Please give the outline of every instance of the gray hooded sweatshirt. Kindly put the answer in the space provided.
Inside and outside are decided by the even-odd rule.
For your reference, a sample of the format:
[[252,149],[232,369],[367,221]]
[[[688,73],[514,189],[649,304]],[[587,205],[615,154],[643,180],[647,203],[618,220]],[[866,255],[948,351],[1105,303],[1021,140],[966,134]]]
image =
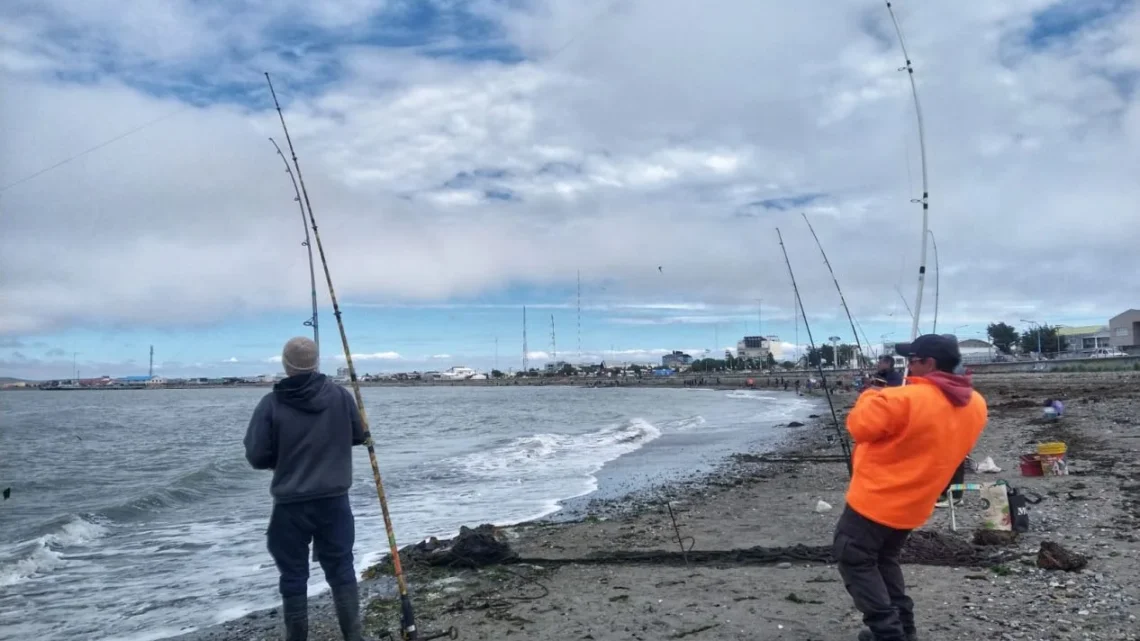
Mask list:
[[345,495],[352,484],[352,447],[365,443],[365,432],[355,401],[349,392],[320,373],[305,373],[286,378],[275,384],[273,391],[262,398],[253,413],[244,441],[247,461],[256,469],[270,469],[274,471],[270,492],[276,503],[288,503]]

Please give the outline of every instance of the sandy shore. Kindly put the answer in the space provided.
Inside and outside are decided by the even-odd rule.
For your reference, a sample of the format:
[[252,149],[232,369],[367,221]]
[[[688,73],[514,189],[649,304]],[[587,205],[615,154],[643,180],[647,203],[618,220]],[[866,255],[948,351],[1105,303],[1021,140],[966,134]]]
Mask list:
[[[601,550],[677,550],[673,527],[661,500],[671,499],[682,534],[695,538],[694,550],[724,550],[754,546],[829,545],[848,479],[842,463],[765,463],[743,452],[721,470],[702,479],[619,501],[590,504],[587,517],[573,522],[523,524],[503,529],[515,550],[524,557],[551,559],[550,564],[498,566],[475,570],[409,569],[419,626],[425,633],[456,625],[461,639],[482,640],[513,638],[610,641],[637,639],[851,641],[861,625],[833,565],[800,562],[765,565],[558,564],[555,559],[580,558]],[[1004,471],[995,475],[970,475],[967,481],[1002,479],[1046,498],[1031,509],[1031,531],[1010,548],[1019,557],[989,568],[908,565],[904,568],[923,639],[1140,640],[1140,388],[1138,373],[979,375],[975,383],[991,404],[990,422],[973,454],[978,461],[989,455]],[[272,610],[180,637],[182,641],[230,641],[280,638],[278,613]],[[1046,439],[1068,442],[1070,476],[1029,478],[1018,475],[1018,457]],[[389,579],[364,581],[368,631],[397,630]],[[1039,544],[1048,539],[1089,557],[1088,567],[1081,572],[1043,571],[1035,566]],[[827,438],[833,428],[817,424],[796,430],[783,454],[839,453]],[[326,601],[314,598],[311,640],[340,639]],[[1067,417],[1051,427],[1037,423],[1042,399],[1055,396],[1067,401]],[[982,514],[976,493],[957,511],[961,537],[970,537]],[[923,529],[949,534],[949,514],[940,509]],[[822,515],[813,509],[820,498],[835,507]],[[836,398],[846,408],[854,398],[849,392]]]

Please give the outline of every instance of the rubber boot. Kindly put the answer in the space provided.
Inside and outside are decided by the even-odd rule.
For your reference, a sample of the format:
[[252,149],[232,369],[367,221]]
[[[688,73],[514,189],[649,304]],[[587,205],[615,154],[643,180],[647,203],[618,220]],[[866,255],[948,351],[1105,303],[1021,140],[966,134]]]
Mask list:
[[338,623],[345,641],[362,641],[362,627],[360,615],[359,592],[357,583],[353,583],[342,585],[331,588]]
[[285,641],[308,641],[308,626],[307,595],[283,598],[283,612],[282,616],[285,628]]

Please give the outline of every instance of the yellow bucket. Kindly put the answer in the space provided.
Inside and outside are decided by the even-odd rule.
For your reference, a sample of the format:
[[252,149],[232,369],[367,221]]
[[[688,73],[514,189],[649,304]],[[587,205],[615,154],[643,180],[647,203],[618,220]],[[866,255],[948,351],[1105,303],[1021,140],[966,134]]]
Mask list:
[[1065,443],[1061,442],[1048,442],[1046,443],[1039,443],[1037,446],[1037,453],[1040,455],[1049,455],[1051,456],[1064,455],[1067,450]]

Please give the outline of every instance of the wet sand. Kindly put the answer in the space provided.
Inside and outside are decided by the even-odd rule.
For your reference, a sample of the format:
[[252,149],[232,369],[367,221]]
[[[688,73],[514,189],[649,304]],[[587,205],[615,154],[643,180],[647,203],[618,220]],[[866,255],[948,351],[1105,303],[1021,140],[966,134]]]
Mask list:
[[[968,475],[967,482],[1007,479],[1013,486],[1040,494],[1045,500],[1031,508],[1031,530],[1009,549],[1020,557],[989,568],[906,565],[904,570],[923,639],[1140,640],[1140,393],[1140,374],[1104,373],[984,375],[974,381],[990,403],[990,421],[973,455],[976,461],[992,456],[1002,473]],[[634,639],[851,641],[862,624],[832,565],[798,562],[767,565],[610,565],[562,564],[494,566],[478,570],[408,569],[421,635],[456,625],[460,639],[483,640],[511,638],[612,641]],[[755,546],[828,545],[841,508],[848,474],[841,463],[763,463],[743,452],[715,473],[649,494],[588,503],[578,521],[529,523],[502,529],[516,551],[525,558],[581,558],[593,552],[621,550],[678,550],[673,527],[663,502],[670,499],[682,534],[694,538],[693,550],[722,550]],[[273,609],[181,637],[185,641],[230,641],[281,638],[279,614]],[[1020,477],[1017,458],[1047,439],[1068,443],[1069,477]],[[364,581],[366,632],[378,637],[383,629],[398,630],[390,578]],[[830,424],[816,424],[790,431],[784,454],[839,454]],[[1048,539],[1089,557],[1088,567],[1080,572],[1047,571],[1035,567],[1038,546]],[[310,639],[321,641],[341,638],[325,598],[314,598]],[[981,519],[982,505],[976,493],[957,511],[960,536],[968,538]],[[1052,426],[1039,423],[1041,402],[1049,396],[1066,400],[1066,417]],[[940,509],[922,529],[950,534],[948,511]],[[836,398],[840,407],[849,407],[855,395],[841,392]],[[814,510],[820,498],[834,507],[822,515]]]

